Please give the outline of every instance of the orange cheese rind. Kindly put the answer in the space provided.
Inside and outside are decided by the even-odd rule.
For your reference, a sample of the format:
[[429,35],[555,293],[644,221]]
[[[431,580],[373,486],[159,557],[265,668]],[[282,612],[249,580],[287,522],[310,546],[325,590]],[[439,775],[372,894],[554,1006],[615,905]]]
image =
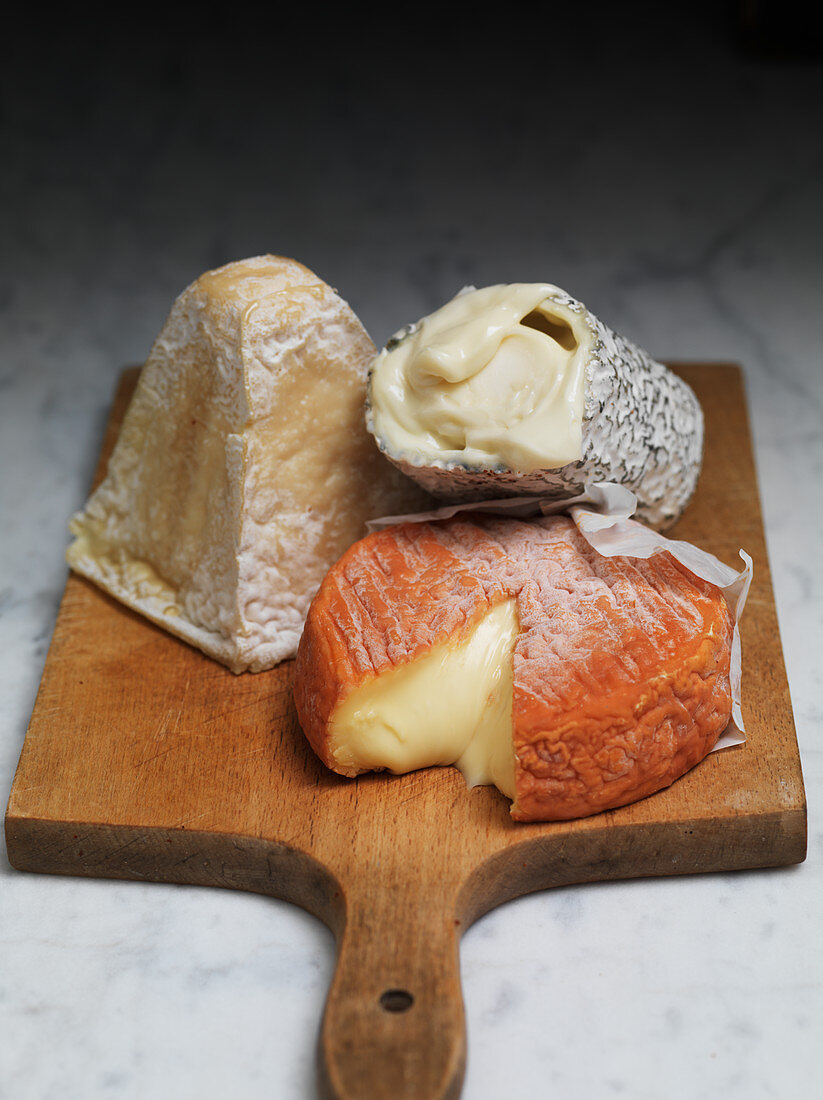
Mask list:
[[[385,671],[409,663],[445,639],[466,637],[497,599],[502,598],[502,589],[491,589],[456,562],[453,554],[437,540],[432,529],[424,524],[408,524],[369,535],[352,546],[324,579],[312,603],[297,652],[295,671],[295,701],[303,730],[316,753],[328,767],[353,777],[363,769],[342,766],[333,757],[328,738],[328,727],[335,709],[354,689]],[[413,622],[413,630],[400,627]]]
[[309,741],[326,766],[351,776],[362,770],[353,761],[342,767],[329,734],[345,699],[392,669],[414,662],[438,644],[467,637],[489,611],[504,600],[516,600],[519,633],[514,644],[511,734],[515,771],[512,817],[517,821],[569,819],[623,805],[668,786],[711,752],[731,715],[730,661],[734,619],[719,587],[694,574],[665,550],[643,560],[598,555],[567,515],[528,521],[465,513],[448,520],[385,528],[354,544],[325,578],[312,605],[296,658],[295,697],[298,715]]

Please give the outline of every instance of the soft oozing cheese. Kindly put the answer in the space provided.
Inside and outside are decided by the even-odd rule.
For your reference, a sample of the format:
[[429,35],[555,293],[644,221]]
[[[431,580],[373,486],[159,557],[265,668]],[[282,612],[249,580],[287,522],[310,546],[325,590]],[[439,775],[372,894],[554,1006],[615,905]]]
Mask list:
[[583,315],[562,303],[562,292],[552,285],[523,283],[468,289],[408,330],[397,334],[378,356],[372,369],[370,394],[372,430],[384,450],[413,464],[457,464],[523,472],[557,468],[581,458],[585,389],[585,365],[592,337]]
[[422,657],[384,673],[355,689],[335,712],[330,731],[332,752],[339,765],[365,770],[384,769],[399,774],[430,766],[455,764],[463,772],[469,785],[493,784],[510,798],[514,798],[514,757],[512,735],[513,651],[518,631],[516,602],[513,598],[494,607],[462,642],[447,641],[438,645]]

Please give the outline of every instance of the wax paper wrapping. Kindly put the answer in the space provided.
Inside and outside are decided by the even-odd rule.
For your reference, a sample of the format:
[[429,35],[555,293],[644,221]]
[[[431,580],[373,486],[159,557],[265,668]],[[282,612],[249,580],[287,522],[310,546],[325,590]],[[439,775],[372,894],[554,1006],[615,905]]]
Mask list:
[[549,502],[539,497],[501,499],[449,505],[428,512],[411,515],[383,517],[370,521],[367,526],[371,531],[402,522],[420,522],[448,518],[462,511],[482,511],[519,518],[523,518],[567,512],[592,547],[603,556],[624,556],[647,558],[659,550],[666,550],[690,571],[721,589],[734,618],[730,671],[732,699],[732,719],[712,751],[716,751],[744,742],[745,734],[741,705],[742,655],[739,625],[753,575],[753,559],[743,550],[738,550],[744,568],[736,570],[695,545],[666,537],[632,519],[637,503],[635,495],[624,486],[609,482],[588,482],[583,494],[563,501]]

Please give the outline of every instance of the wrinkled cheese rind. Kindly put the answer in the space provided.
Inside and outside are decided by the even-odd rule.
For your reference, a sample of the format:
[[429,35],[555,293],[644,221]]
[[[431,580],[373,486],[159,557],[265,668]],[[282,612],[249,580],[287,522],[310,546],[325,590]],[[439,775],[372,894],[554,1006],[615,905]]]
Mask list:
[[[548,288],[543,308],[577,320],[571,323],[586,349],[579,455],[575,459],[553,468],[524,470],[508,468],[504,462],[482,463],[454,455],[444,458],[421,437],[416,448],[395,446],[380,430],[379,391],[373,376],[380,359],[373,365],[369,383],[367,423],[380,448],[401,471],[442,502],[492,499],[509,495],[541,496],[549,500],[560,500],[579,495],[588,481],[609,481],[625,485],[637,496],[637,518],[660,531],[668,528],[679,518],[694,492],[702,463],[704,428],[702,411],[691,388],[672,372],[594,316],[585,306],[558,288]],[[412,325],[389,341],[388,349],[414,335],[419,326]],[[582,339],[582,332],[589,332],[589,340]]]
[[[422,729],[426,763],[435,763],[437,748],[427,741],[442,734],[448,757],[461,750],[451,739],[459,730],[450,684],[417,693],[414,722],[401,728],[412,708],[406,702],[417,681],[404,677],[445,654],[451,682],[452,658],[493,608],[516,600],[516,637],[513,648],[511,733],[515,759],[513,817],[518,820],[565,820],[624,805],[666,787],[713,750],[732,713],[731,669],[734,619],[720,588],[698,576],[665,550],[646,558],[600,556],[567,515],[522,520],[464,512],[447,520],[386,527],[351,547],[323,581],[307,620],[295,664],[294,697],[298,718],[310,744],[327,767],[353,777],[366,768],[397,768],[397,754],[340,755],[338,715],[379,698],[381,681],[391,693],[400,678],[405,687],[392,706],[399,740],[410,741]],[[469,696],[458,662],[455,698]],[[476,702],[486,698],[484,680],[475,681]]]
[[394,508],[423,505],[428,498],[378,454],[363,424],[366,371],[376,349],[350,307],[302,264],[265,255],[233,263],[202,276],[178,297],[143,369],[103,482],[69,524],[74,540],[66,553],[70,566],[140,613],[236,671],[260,671],[295,653],[309,603],[329,565],[363,533],[365,521]]

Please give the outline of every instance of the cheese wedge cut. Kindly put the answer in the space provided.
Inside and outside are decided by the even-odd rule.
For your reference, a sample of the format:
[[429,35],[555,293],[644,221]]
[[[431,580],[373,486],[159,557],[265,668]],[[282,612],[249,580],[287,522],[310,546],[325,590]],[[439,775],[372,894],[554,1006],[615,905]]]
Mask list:
[[638,497],[637,518],[660,531],[672,525],[682,513],[694,491],[702,462],[703,418],[699,403],[685,382],[595,317],[586,307],[552,284],[520,283],[466,289],[441,308],[397,333],[379,354],[370,370],[367,421],[379,447],[401,470],[442,501],[469,501],[520,494],[560,501],[581,494],[587,481],[610,481],[626,485]]
[[385,672],[354,689],[337,708],[329,724],[330,745],[336,768],[345,772],[381,769],[402,773],[429,766],[456,764],[473,785],[492,783],[514,798],[514,758],[511,738],[512,656],[517,634],[516,600],[510,599],[493,606],[465,636],[440,642],[424,655]]
[[201,276],[178,297],[141,373],[104,481],[69,525],[74,538],[67,552],[68,564],[122,602],[237,672],[262,670],[295,653],[308,605],[328,567],[364,532],[367,519],[425,508],[430,499],[379,455],[363,423],[366,374],[376,349],[349,305],[306,267],[287,258],[263,256],[229,264]]
[[512,800],[511,817],[522,822],[576,818],[629,803],[668,786],[710,753],[732,714],[729,675],[733,620],[720,589],[695,576],[664,550],[647,559],[599,556],[565,514],[528,522],[465,512],[449,520],[389,526],[355,543],[329,572],[311,606],[296,660],[294,695],[301,726],[325,765],[347,777],[378,769],[398,773],[436,765],[458,765],[470,784],[493,784]]

